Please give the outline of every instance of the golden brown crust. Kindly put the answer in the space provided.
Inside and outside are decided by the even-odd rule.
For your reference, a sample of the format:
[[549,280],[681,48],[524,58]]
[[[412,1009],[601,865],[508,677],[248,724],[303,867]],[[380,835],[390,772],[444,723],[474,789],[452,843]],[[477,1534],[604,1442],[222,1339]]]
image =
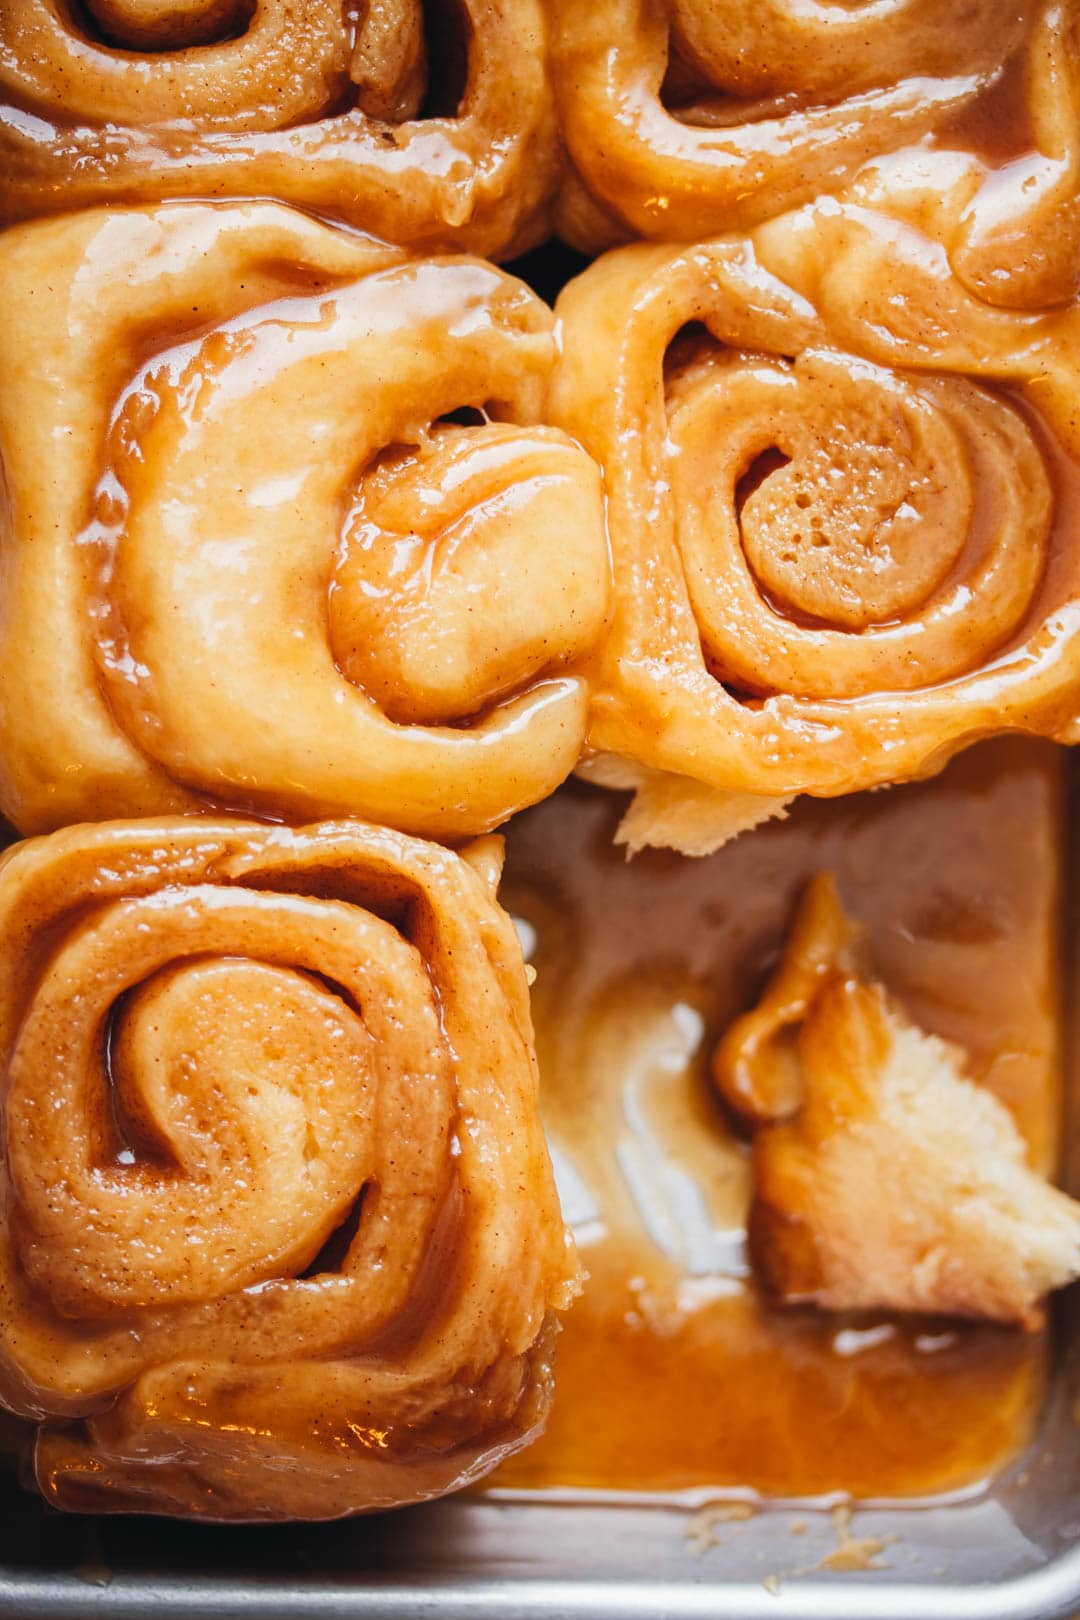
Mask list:
[[2,1399],[12,1410],[40,1421],[36,1464],[41,1489],[61,1507],[152,1510],[219,1519],[332,1517],[437,1495],[485,1472],[536,1428],[550,1399],[551,1322],[577,1285],[536,1107],[537,1078],[523,966],[511,923],[492,898],[489,877],[452,853],[386,830],[345,822],[298,831],[209,818],[80,827],[17,846],[0,869],[0,915],[8,948],[0,965],[0,1046],[6,1079],[7,1144],[0,1257]]
[[[591,6],[552,0],[553,71],[565,138],[580,181],[602,209],[643,237],[685,241],[756,223],[834,187],[870,156],[916,141],[981,93],[1023,35],[1014,7],[1001,0],[979,0],[954,28],[943,29],[936,0],[905,0],[874,15],[792,7],[783,0],[610,0]],[[579,233],[582,246],[609,246],[612,240]]]
[[[965,291],[932,241],[889,214],[827,199],[740,236],[679,248],[639,245],[607,253],[564,289],[557,306],[562,340],[552,413],[603,465],[616,578],[616,615],[595,675],[588,746],[636,771],[668,773],[723,795],[757,795],[767,807],[803,791],[828,796],[931,773],[966,742],[1008,728],[1068,738],[1080,704],[1080,516],[1075,495],[1077,308],[1031,317],[990,309]],[[649,842],[672,842],[659,825]]]
[[[493,257],[512,256],[542,232],[544,207],[558,177],[556,134],[545,69],[544,23],[537,0],[460,0],[460,47],[466,59],[460,105],[441,106],[458,88],[448,81],[455,49],[442,40],[429,87],[420,0],[386,0],[356,9],[334,0],[258,0],[251,13],[229,0],[195,0],[165,8],[156,0],[89,0],[85,30],[69,10],[44,0],[9,0],[0,14],[0,220],[11,221],[97,203],[145,201],[173,197],[273,196],[387,239],[431,252],[460,246]],[[424,116],[425,89],[432,90],[438,116]]]
[[[289,820],[356,813],[428,836],[456,838],[488,829],[553,789],[572,769],[584,737],[586,692],[578,667],[608,614],[609,564],[597,468],[571,441],[544,423],[544,402],[555,351],[551,312],[522,283],[475,259],[408,260],[397,250],[338,233],[273,204],[176,204],[159,209],[98,211],[11,229],[0,244],[0,275],[10,317],[0,338],[0,451],[6,476],[0,674],[7,696],[0,719],[0,809],[25,833],[101,817],[242,806]],[[473,422],[441,420],[466,406]]]
[[[610,0],[586,7],[571,0],[551,0],[553,78],[572,167],[559,198],[555,219],[564,238],[593,252],[637,236],[655,240],[694,240],[757,224],[824,193],[839,191],[867,167],[866,189],[879,207],[894,201],[948,245],[954,269],[967,286],[989,301],[1031,308],[1072,298],[1078,289],[1080,234],[1080,10],[1073,0],[1045,0],[1022,10],[1001,0],[980,0],[942,27],[938,0],[905,0],[874,12],[793,6],[784,0]],[[1001,162],[971,150],[956,122],[975,118],[1008,74],[1020,80],[1026,147]]]

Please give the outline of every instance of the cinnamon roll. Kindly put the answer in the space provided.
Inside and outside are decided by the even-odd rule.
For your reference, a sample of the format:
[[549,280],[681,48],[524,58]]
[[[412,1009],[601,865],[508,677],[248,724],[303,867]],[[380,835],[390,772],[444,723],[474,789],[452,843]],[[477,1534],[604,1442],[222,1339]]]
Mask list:
[[433,34],[429,51],[421,0],[377,0],[361,5],[335,0],[100,0],[8,0],[0,11],[0,220],[7,221],[103,202],[149,201],[169,197],[272,196],[391,240],[425,249],[460,247],[498,258],[520,249],[543,229],[542,214],[557,177],[558,152],[545,66],[544,24],[538,0],[458,0],[428,11]]
[[493,899],[502,845],[483,840],[460,856],[391,831],[343,821],[294,831],[231,819],[165,820],[77,827],[14,847],[0,866],[0,1035],[7,1122],[0,1243],[0,1396],[11,1410],[37,1421],[36,1478],[50,1502],[81,1511],[153,1511],[222,1520],[333,1517],[438,1495],[478,1477],[534,1433],[548,1406],[555,1313],[576,1292],[577,1266],[562,1223],[537,1108],[537,1079],[524,971],[512,924]]
[[475,259],[408,260],[397,250],[339,233],[274,204],[178,204],[157,209],[100,211],[11,229],[0,244],[0,275],[8,315],[0,341],[0,457],[6,489],[0,605],[0,809],[22,831],[39,832],[78,820],[205,809],[208,801],[292,820],[353,813],[416,833],[452,838],[488,829],[549,792],[572,770],[584,736],[586,691],[578,666],[606,620],[610,571],[597,468],[563,433],[542,424],[555,349],[551,311],[521,283]]
[[697,854],[777,812],[797,793],[835,795],[935,772],[958,747],[988,733],[1017,730],[1071,740],[1080,707],[1080,508],[1077,503],[1077,309],[1036,315],[993,310],[965,291],[934,243],[894,217],[826,199],[752,232],[681,249],[643,245],[612,251],[566,287],[558,305],[563,343],[553,413],[604,465],[618,604],[596,682],[586,770],[608,784],[640,790],[623,835],[631,845],[664,842]]
[[892,0],[879,5],[805,6],[782,0],[609,0],[600,5],[551,0],[553,79],[573,175],[558,207],[559,229],[571,242],[591,250],[631,236],[688,240],[754,224],[844,183],[868,159],[919,140],[965,108],[994,83],[1011,54],[1023,44],[1028,26],[1010,0],[976,0],[944,24],[939,0]]

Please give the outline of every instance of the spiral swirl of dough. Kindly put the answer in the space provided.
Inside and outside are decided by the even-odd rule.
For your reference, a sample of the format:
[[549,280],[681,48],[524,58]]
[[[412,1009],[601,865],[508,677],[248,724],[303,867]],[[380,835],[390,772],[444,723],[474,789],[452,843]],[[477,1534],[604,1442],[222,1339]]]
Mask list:
[[886,0],[875,4],[824,5],[775,0],[608,0],[600,6],[553,0],[553,70],[561,123],[574,170],[557,211],[560,234],[589,251],[635,236],[686,241],[750,226],[841,184],[870,158],[916,142],[966,106],[991,84],[1026,28],[1010,0],[975,0],[943,28],[939,0]]
[[612,251],[566,288],[559,303],[563,351],[553,414],[604,466],[616,580],[616,616],[596,681],[589,740],[595,773],[610,785],[638,786],[642,771],[757,799],[759,809],[802,792],[834,795],[932,772],[965,742],[1008,728],[1066,737],[1080,707],[1080,515],[1075,482],[1078,311],[1027,317],[989,309],[964,291],[933,244],[893,219],[826,200],[753,233],[677,250],[644,245]]
[[0,250],[10,320],[1,340],[0,452],[8,491],[0,664],[8,695],[0,722],[0,807],[22,831],[40,832],[77,820],[243,806],[288,820],[353,813],[426,836],[455,837],[488,829],[549,792],[573,769],[585,730],[586,690],[576,666],[606,621],[610,571],[597,467],[564,434],[541,423],[555,353],[552,314],[524,285],[475,259],[407,260],[395,250],[347,237],[274,205],[178,205],[156,210],[106,211],[14,228]]
[[436,1495],[484,1472],[533,1433],[549,1402],[552,1316],[577,1285],[536,1107],[537,1080],[524,972],[513,926],[492,897],[501,855],[495,839],[471,846],[463,857],[388,830],[343,821],[290,831],[235,819],[170,820],[77,827],[17,846],[0,867],[0,914],[8,947],[0,961],[0,1035],[8,1117],[0,1237],[0,1395],[11,1409],[37,1420],[36,1473],[49,1500],[81,1510],[132,1509],[225,1519],[331,1517]]
[[[148,201],[168,197],[275,196],[390,240],[429,250],[456,246],[494,257],[508,256],[535,238],[557,177],[558,155],[545,67],[544,25],[538,0],[462,0],[444,16],[428,57],[421,0],[373,0],[361,6],[328,0],[92,0],[84,8],[49,0],[8,0],[0,11],[0,220],[9,221],[106,201]],[[462,52],[460,98],[455,61]]]

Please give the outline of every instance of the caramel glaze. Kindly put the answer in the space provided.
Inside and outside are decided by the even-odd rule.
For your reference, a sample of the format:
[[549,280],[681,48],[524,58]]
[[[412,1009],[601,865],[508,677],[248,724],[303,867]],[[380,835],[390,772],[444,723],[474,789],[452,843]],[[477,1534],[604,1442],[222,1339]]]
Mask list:
[[1024,52],[1016,51],[1005,63],[1003,69],[989,88],[944,121],[934,137],[934,144],[943,147],[953,146],[970,152],[991,167],[1006,163],[1037,147],[1027,98]]
[[590,1281],[560,1336],[555,1407],[545,1437],[494,1477],[502,1489],[577,1488],[665,1493],[742,1487],[785,1496],[844,1491],[860,1497],[935,1493],[968,1486],[994,1473],[1025,1444],[1042,1390],[1044,1343],[1037,1335],[937,1321],[833,1316],[769,1305],[746,1275],[740,1234],[748,1189],[746,1149],[733,1135],[709,1091],[704,1068],[718,1034],[761,990],[808,878],[823,867],[836,871],[847,907],[865,925],[876,968],[915,1021],[969,1049],[972,1072],[1012,1109],[1038,1167],[1051,1170],[1058,1152],[1061,1077],[1058,952],[1062,755],[1050,745],[1012,739],[984,744],[955,760],[939,779],[840,801],[798,801],[789,820],[757,829],[703,862],[650,851],[629,865],[610,842],[620,800],[575,784],[511,824],[504,900],[521,920],[538,975],[533,995],[547,1122],[556,1150],[567,1217],[575,1222]]

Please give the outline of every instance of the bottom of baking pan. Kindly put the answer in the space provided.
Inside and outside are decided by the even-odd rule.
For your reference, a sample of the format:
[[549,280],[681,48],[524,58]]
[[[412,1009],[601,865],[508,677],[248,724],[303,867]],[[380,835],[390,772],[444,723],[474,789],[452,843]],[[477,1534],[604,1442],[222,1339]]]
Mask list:
[[325,1526],[243,1530],[185,1526],[157,1520],[93,1520],[60,1516],[12,1486],[0,1503],[3,1544],[0,1615],[85,1620],[96,1614],[145,1620],[162,1615],[221,1620],[373,1620],[394,1617],[470,1620],[487,1614],[500,1620],[594,1620],[788,1616],[874,1620],[1061,1620],[1080,1609],[1080,1360],[1075,1309],[1058,1332],[1070,1336],[1036,1444],[994,1487],[948,1500],[863,1507],[850,1514],[832,1504],[728,1502],[715,1509],[596,1502],[452,1500],[403,1513]]
[[816,1620],[1065,1620],[1080,1613],[1080,1305],[1075,1290],[1056,1315],[1053,1384],[1035,1440],[1024,1456],[991,1485],[946,1498],[845,1507],[836,1501],[761,1503],[735,1493],[709,1504],[590,1497],[458,1498],[400,1513],[328,1525],[244,1529],[194,1526],[154,1519],[84,1518],[56,1513],[19,1487],[10,1469],[0,1486],[0,1615],[7,1620],[85,1620],[99,1614],[111,1620],[208,1620],[422,1620],[625,1620],[688,1620],[781,1615]]

